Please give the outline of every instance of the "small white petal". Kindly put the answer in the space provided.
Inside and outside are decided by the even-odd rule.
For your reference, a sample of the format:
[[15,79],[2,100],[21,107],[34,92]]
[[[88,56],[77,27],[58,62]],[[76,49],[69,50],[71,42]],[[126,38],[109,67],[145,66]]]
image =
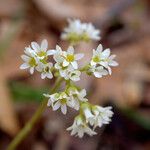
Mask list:
[[78,69],[78,65],[76,61],[72,62],[71,63],[74,69]]
[[107,67],[108,71],[111,76],[112,72],[112,71],[110,67]]
[[33,74],[34,72],[34,67],[31,67],[30,69],[30,73]]
[[110,54],[110,49],[108,49],[104,50],[101,54],[101,57],[104,58],[108,58]]
[[45,79],[46,77],[46,73],[42,73],[41,76],[42,79]]
[[83,58],[84,56],[85,55],[81,53],[79,54],[75,54],[75,60],[79,60]]
[[100,61],[100,63],[98,63],[107,68],[108,68],[108,62],[104,61]]
[[29,61],[30,57],[26,55],[21,55],[21,57],[25,62]]
[[51,96],[48,94],[44,94],[42,95],[49,98]]
[[59,101],[58,101],[54,104],[53,109],[54,111],[58,109],[61,105]]
[[47,103],[47,105],[48,107],[52,105],[52,101],[49,99]]
[[100,78],[102,77],[102,74],[99,72],[94,72],[95,77]]
[[53,77],[52,73],[47,73],[47,78],[52,79]]
[[50,55],[52,55],[56,54],[56,50],[48,50],[47,53],[48,57]]
[[31,42],[31,44],[32,48],[36,51],[39,51],[40,50],[40,46],[36,43],[38,42]]
[[108,65],[113,66],[118,66],[119,65],[116,61],[112,61],[108,63],[110,64]]
[[103,49],[102,44],[99,44],[96,50],[97,50],[97,52],[101,53]]
[[48,43],[46,39],[44,39],[41,43],[41,49],[42,51],[46,51],[48,47]]
[[25,63],[21,65],[20,68],[21,69],[26,69],[30,67],[29,64]]
[[63,66],[65,67],[69,65],[69,62],[65,60],[63,62]]
[[67,113],[67,109],[66,104],[62,104],[64,105],[61,105],[61,111],[64,115],[65,114]]
[[71,46],[69,46],[68,50],[67,48],[67,53],[71,55],[74,53],[74,48]]
[[83,97],[87,96],[86,95],[86,90],[84,89],[80,91],[80,95]]

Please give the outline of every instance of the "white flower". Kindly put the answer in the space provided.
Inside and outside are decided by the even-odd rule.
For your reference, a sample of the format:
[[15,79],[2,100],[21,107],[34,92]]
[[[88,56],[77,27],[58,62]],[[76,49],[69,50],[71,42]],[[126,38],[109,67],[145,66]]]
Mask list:
[[97,106],[93,106],[92,110],[94,117],[92,117],[89,119],[89,123],[93,126],[93,124],[95,129],[98,125],[100,127],[104,124],[109,124],[109,123],[111,120],[111,118],[113,114],[112,110],[111,112],[112,107],[105,107]]
[[77,60],[79,60],[85,55],[80,53],[78,54],[74,54],[74,48],[71,46],[69,46],[66,53],[66,51],[64,51],[63,57],[64,55],[65,60],[64,58],[63,65],[65,67],[71,65],[72,65],[73,68],[76,69],[78,68]]
[[65,31],[61,34],[61,38],[64,40],[68,40],[68,41],[76,43],[82,41],[86,41],[86,42],[90,40],[99,40],[100,38],[99,33],[100,35],[100,31],[98,29],[94,29],[96,28],[90,23],[80,23],[82,22],[78,19],[74,19],[74,20],[69,19],[68,22],[69,23],[68,27],[63,30]]
[[96,50],[93,50],[93,55],[92,59],[90,63],[92,66],[95,65],[99,64],[100,65],[101,65],[107,69],[108,69],[109,73],[110,74],[111,74],[111,70],[110,66],[117,66],[118,64],[117,62],[113,60],[116,56],[114,55],[110,55],[110,49],[105,49],[107,50],[102,51],[103,49],[101,43],[97,48]]
[[77,116],[74,121],[73,125],[68,128],[67,127],[67,131],[70,131],[71,129],[71,135],[75,135],[79,137],[80,138],[82,138],[83,137],[85,133],[91,136],[92,136],[96,134],[98,134],[90,128],[86,123],[87,122],[84,122],[81,116]]
[[90,66],[89,72],[93,73],[95,77],[100,78],[105,75],[108,75],[108,71],[102,66],[92,65],[94,66]]
[[69,80],[69,79],[76,82],[77,81],[81,80],[80,79],[81,72],[80,71],[76,69],[75,71],[74,68],[71,66],[64,67],[62,64],[63,63],[57,63],[56,62],[55,67],[59,72],[60,76],[64,78],[65,80]]
[[83,54],[74,54],[74,49],[73,47],[69,47],[67,51],[66,53],[66,51],[62,51],[62,49],[58,46],[56,46],[56,50],[54,55],[54,59],[56,62],[54,66],[59,72],[60,76],[64,78],[65,80],[69,80],[69,79],[73,81],[79,81],[80,79],[81,72],[78,70],[77,69],[78,67],[77,60],[81,59],[83,56]]
[[81,72],[78,70],[72,70],[74,71],[70,71],[68,75],[68,78],[73,81],[75,82],[80,80],[80,78]]
[[70,100],[70,103],[72,107],[73,108],[77,110],[79,110],[80,104],[80,102],[85,102],[89,100],[85,98],[86,94],[86,90],[84,89],[80,91],[79,91],[74,87],[70,87],[68,90],[68,94],[70,98],[71,102]]
[[41,78],[44,79],[47,77],[47,78],[52,79],[53,78],[53,74],[52,74],[51,70],[53,66],[53,64],[52,63],[42,64],[44,63],[39,63],[37,67],[36,68],[40,73],[41,71]]
[[36,42],[31,42],[31,46],[32,48],[36,53],[37,58],[39,59],[43,59],[50,55],[52,55],[56,52],[53,50],[48,50],[47,52],[48,47],[48,43],[46,39],[42,40],[41,45],[40,45]]
[[88,122],[88,121],[94,117],[94,116],[91,111],[88,107],[84,107],[86,108],[83,108],[83,112],[86,119],[87,124]]
[[56,102],[59,98],[59,93],[55,93],[50,95],[48,94],[42,94],[46,97],[49,98],[48,101],[47,106],[52,106],[53,108],[54,102]]
[[69,38],[71,37],[69,36],[74,36],[72,35],[77,36],[78,36],[82,35],[83,31],[83,26],[80,20],[78,19],[73,19],[75,20],[68,19],[68,23],[69,23],[68,27],[64,28],[64,32],[61,34],[61,38],[64,40],[68,39]]
[[100,32],[97,28],[96,30],[95,27],[91,24],[93,23],[87,23],[89,24],[85,24],[84,29],[84,31],[86,35],[89,39],[96,40],[100,40],[100,35],[99,37]]
[[64,59],[63,54],[64,56],[64,51],[62,51],[61,47],[57,45],[56,46],[55,52],[53,57],[56,62],[60,64],[61,63],[63,63]]
[[64,92],[60,92],[62,93],[57,93],[50,95],[45,94],[44,96],[49,97],[48,104],[46,105],[51,106],[52,106],[53,110],[55,111],[59,109],[60,108],[61,108],[61,112],[64,114],[68,113],[67,112],[67,106],[71,107],[70,100],[66,93]]
[[33,74],[34,72],[34,70],[37,65],[38,61],[35,56],[35,52],[29,47],[26,47],[24,51],[26,55],[22,55],[21,58],[22,58],[24,62],[20,67],[20,69],[28,69],[29,68],[30,69],[30,73]]

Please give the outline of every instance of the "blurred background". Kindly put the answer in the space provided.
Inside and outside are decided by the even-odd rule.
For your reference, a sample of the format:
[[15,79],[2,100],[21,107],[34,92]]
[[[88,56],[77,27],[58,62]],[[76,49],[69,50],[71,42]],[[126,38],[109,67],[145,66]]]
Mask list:
[[76,113],[70,110],[68,114],[64,117],[59,111],[54,112],[49,109],[46,110],[41,118],[32,131],[19,146],[17,150],[121,150],[150,150],[150,1],[148,0],[59,0],[0,0],[0,149],[5,150],[9,143],[17,133],[31,117],[37,108],[39,104],[43,99],[42,94],[50,89],[54,81],[44,80],[40,79],[40,75],[36,73],[32,76],[26,71],[19,70],[19,66],[23,63],[19,55],[23,54],[24,47],[29,45],[31,41],[41,42],[45,37],[49,43],[49,48],[54,48],[57,43],[65,49],[69,44],[60,40],[60,35],[63,29],[67,25],[66,18],[78,18],[86,22],[92,22],[101,32],[102,40],[94,43],[82,43],[76,47],[76,50],[82,50],[87,53],[83,61],[86,62],[90,57],[92,49],[97,47],[99,43],[103,44],[105,48],[110,47],[117,56],[117,60],[120,64],[119,67],[114,68],[112,76],[107,76],[101,79],[89,78],[83,76],[81,81],[78,84],[86,88],[89,93],[89,102],[105,106],[109,105],[113,106],[114,115],[111,124],[107,126],[97,130],[98,135],[91,137],[86,136],[82,139],[72,137],[65,129],[72,124],[74,117]]

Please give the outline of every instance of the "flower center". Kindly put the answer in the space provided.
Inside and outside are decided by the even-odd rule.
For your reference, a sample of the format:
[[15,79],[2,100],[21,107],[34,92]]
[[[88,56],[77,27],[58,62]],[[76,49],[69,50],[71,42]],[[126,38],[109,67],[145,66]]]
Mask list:
[[74,55],[72,55],[68,54],[66,60],[69,62],[73,62],[74,60]]
[[36,62],[34,58],[31,58],[29,62],[29,65],[32,67],[36,66]]
[[84,42],[89,42],[90,40],[89,36],[85,33],[87,32],[84,32],[81,36],[81,40],[86,41]]
[[93,59],[94,62],[100,62],[100,60],[99,56],[95,56]]
[[49,72],[50,68],[48,66],[45,68],[45,72]]
[[39,58],[40,57],[46,56],[46,52],[42,51],[41,50],[38,54]]
[[61,99],[61,104],[66,104],[66,99]]

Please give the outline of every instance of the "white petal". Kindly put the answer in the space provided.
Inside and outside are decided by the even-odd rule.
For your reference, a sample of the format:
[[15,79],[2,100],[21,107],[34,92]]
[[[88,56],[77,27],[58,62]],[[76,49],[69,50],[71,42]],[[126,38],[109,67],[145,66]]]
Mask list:
[[108,49],[104,50],[101,54],[101,57],[104,58],[108,58],[110,54],[110,49]]
[[34,67],[31,67],[30,69],[30,73],[33,74],[34,72]]
[[25,63],[21,65],[20,68],[21,69],[26,69],[30,67],[29,64]]
[[58,101],[54,104],[53,109],[54,111],[58,109],[61,105],[59,101]]
[[76,75],[73,76],[69,78],[71,79],[71,80],[76,82],[77,81],[81,80],[80,79],[80,77]]
[[92,65],[90,66],[95,66],[96,65],[96,61],[95,63],[92,59],[90,63]]
[[112,55],[108,58],[112,60],[113,59],[117,56],[116,55]]
[[45,79],[46,77],[46,73],[42,73],[41,76],[42,79]]
[[82,138],[84,134],[84,133],[81,129],[78,133],[79,138]]
[[80,95],[83,97],[87,96],[86,95],[86,90],[84,89],[80,91]]
[[54,55],[56,52],[56,50],[48,50],[47,53],[48,57],[50,55]]
[[40,50],[40,46],[35,42],[31,42],[31,44],[32,48],[36,51],[39,51]]
[[97,50],[97,52],[101,53],[103,49],[102,45],[100,44],[99,44],[96,50]]
[[100,64],[105,67],[108,68],[108,62],[104,61],[101,61]]
[[99,72],[94,72],[95,77],[100,78],[102,77],[102,74]]
[[113,66],[118,66],[119,65],[116,61],[112,61],[108,63],[110,64],[108,65]]
[[65,67],[69,65],[69,62],[65,60],[63,62],[63,66]]
[[74,69],[78,69],[78,65],[76,61],[72,62],[71,63]]
[[65,70],[59,70],[61,76],[63,77],[67,76],[67,71]]
[[56,50],[61,51],[62,51],[61,47],[57,45],[56,46]]
[[72,55],[74,52],[74,48],[71,46],[69,46],[68,50],[67,48],[67,53]]
[[30,57],[26,55],[21,55],[21,57],[26,63],[30,58]]
[[48,94],[44,94],[42,95],[49,98],[51,96]]
[[46,39],[44,39],[41,43],[41,49],[42,51],[46,51],[48,47],[48,43]]
[[64,105],[61,105],[61,111],[64,115],[65,114],[67,113],[67,109],[66,104],[62,104]]
[[53,77],[52,73],[47,73],[47,78],[52,79]]
[[109,67],[107,67],[108,71],[111,76],[112,73],[111,68]]
[[49,99],[47,103],[47,106],[51,106],[52,105],[52,101]]
[[85,55],[81,53],[79,54],[75,54],[75,60],[79,60],[83,58],[84,56]]
[[53,57],[56,62],[61,63],[62,63],[64,59],[59,55],[57,54],[55,54],[54,57]]

